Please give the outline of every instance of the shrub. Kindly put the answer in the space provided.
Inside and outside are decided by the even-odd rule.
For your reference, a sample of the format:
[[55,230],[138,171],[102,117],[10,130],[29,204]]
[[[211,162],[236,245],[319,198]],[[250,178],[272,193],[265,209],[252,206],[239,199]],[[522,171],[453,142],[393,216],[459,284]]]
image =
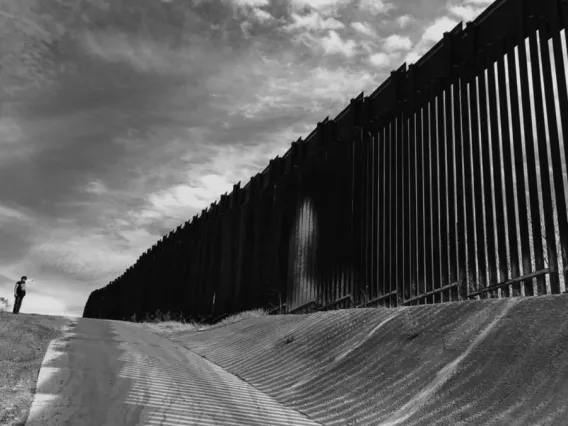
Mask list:
[[11,304],[8,298],[0,297],[0,312],[9,311],[11,310]]

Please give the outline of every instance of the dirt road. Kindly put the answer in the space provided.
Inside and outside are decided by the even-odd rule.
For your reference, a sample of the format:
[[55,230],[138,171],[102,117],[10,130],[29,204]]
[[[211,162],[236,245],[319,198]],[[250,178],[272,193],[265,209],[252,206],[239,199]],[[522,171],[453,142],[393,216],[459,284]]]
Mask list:
[[133,324],[101,320],[77,319],[66,329],[62,338],[52,341],[47,352],[38,377],[37,390],[26,425],[30,426],[81,425],[246,425],[314,425],[318,424],[298,412],[283,405],[212,363],[169,340],[151,333]]

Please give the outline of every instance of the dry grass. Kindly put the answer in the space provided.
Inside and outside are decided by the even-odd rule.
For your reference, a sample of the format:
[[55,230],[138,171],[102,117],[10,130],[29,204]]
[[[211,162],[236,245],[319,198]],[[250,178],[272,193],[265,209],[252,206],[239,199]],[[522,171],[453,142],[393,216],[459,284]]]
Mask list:
[[262,317],[267,315],[267,311],[263,309],[256,309],[238,313],[230,316],[215,324],[204,324],[195,322],[173,321],[169,320],[163,321],[155,318],[150,321],[144,321],[140,323],[155,332],[162,334],[171,334],[179,332],[196,331],[203,331],[223,327],[227,325],[235,323],[244,319]]
[[162,322],[141,322],[140,324],[149,329],[155,332],[163,334],[169,334],[178,332],[191,331],[198,331],[198,325],[195,323],[187,323],[175,321],[166,321]]
[[33,399],[38,373],[49,343],[54,338],[59,337],[62,333],[61,329],[69,321],[62,317],[27,314],[14,315],[10,313],[0,313],[0,425],[24,425]]
[[228,317],[216,324],[210,325],[206,325],[202,328],[200,330],[215,328],[222,327],[231,324],[235,323],[244,319],[251,318],[255,318],[262,317],[267,315],[267,311],[263,309],[258,309],[254,310],[246,311],[238,313]]

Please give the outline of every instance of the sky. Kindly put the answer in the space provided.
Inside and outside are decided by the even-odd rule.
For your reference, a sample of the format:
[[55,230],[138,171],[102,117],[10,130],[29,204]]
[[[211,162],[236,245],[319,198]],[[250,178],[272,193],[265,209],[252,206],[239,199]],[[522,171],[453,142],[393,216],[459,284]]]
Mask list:
[[481,0],[245,0],[0,0],[0,297],[13,298],[13,285],[23,275],[34,278],[20,312],[80,317],[89,294],[122,274],[138,257],[164,235],[205,208],[239,181],[244,185],[255,174],[262,171],[273,157],[285,154],[293,140],[307,136],[324,117],[334,118],[362,90],[368,95],[403,63],[413,63],[459,22],[473,20],[491,1]]

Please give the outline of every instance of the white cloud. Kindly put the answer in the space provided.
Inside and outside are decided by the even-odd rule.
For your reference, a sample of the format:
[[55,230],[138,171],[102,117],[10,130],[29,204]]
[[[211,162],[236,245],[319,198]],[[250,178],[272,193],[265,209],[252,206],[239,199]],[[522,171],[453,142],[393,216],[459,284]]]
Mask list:
[[4,18],[10,21],[14,21],[20,24],[19,30],[24,32],[29,35],[35,35],[47,40],[51,39],[52,35],[32,19],[29,18],[22,13],[14,14],[10,13],[5,10],[0,10],[0,17]]
[[404,60],[408,65],[417,61],[426,51],[443,38],[443,34],[453,29],[458,23],[454,20],[448,17],[442,17],[436,19],[432,24],[426,27],[421,37],[419,42],[415,44],[411,51],[407,54]]
[[412,16],[408,15],[402,15],[397,18],[396,21],[400,28],[404,28],[414,19]]
[[333,16],[337,15],[340,10],[346,6],[351,3],[351,0],[290,0],[290,5],[293,10],[297,11],[308,10],[312,10],[317,11],[321,14],[327,16]]
[[262,23],[268,22],[274,19],[272,15],[268,12],[262,9],[255,8],[252,13],[257,20]]
[[250,37],[250,28],[252,28],[252,24],[251,23],[247,21],[243,21],[242,23],[241,21],[240,27],[242,31],[245,38],[245,39],[249,39]]
[[213,188],[201,186],[205,182],[201,180],[194,185],[180,184],[170,188],[162,190],[149,196],[148,200],[151,205],[140,213],[131,212],[132,215],[137,218],[137,224],[143,226],[157,219],[161,219],[165,216],[181,216],[184,211],[188,217],[190,214],[190,210],[198,211],[204,208],[213,201],[211,191],[217,194],[216,187]]
[[23,129],[15,119],[6,117],[2,117],[0,120],[0,148],[5,146],[19,143],[24,136]]
[[365,12],[374,15],[382,14],[386,14],[390,11],[396,8],[394,4],[380,0],[361,0],[360,5],[360,9]]
[[129,221],[136,229],[156,223],[172,228],[187,220],[217,200],[222,194],[231,192],[234,184],[240,181],[243,188],[251,177],[265,168],[270,159],[278,155],[278,144],[265,143],[246,147],[230,146],[195,145],[193,149],[203,155],[209,160],[202,164],[195,164],[190,167],[183,181],[188,183],[180,183],[147,195],[147,207],[134,211],[128,212]]
[[495,1],[493,0],[465,0],[465,3],[468,4],[482,5],[487,6],[493,3]]
[[243,15],[247,17],[252,17],[261,23],[265,23],[274,19],[272,15],[265,10],[260,8],[270,5],[270,0],[223,0],[224,3],[232,7],[235,12],[239,12]]
[[129,223],[124,220],[121,228],[125,228],[117,232],[123,238],[133,247],[143,247],[148,246],[148,241],[155,240],[155,235],[149,233],[146,229],[138,227],[131,227]]
[[376,34],[374,30],[366,23],[360,22],[352,22],[351,25],[352,28],[361,33],[372,37],[376,36]]
[[490,0],[466,0],[461,4],[453,5],[449,7],[449,12],[461,20],[466,21],[473,21],[494,1]]
[[412,47],[412,43],[409,37],[405,36],[402,36],[394,34],[386,38],[383,45],[384,49],[389,51],[398,50],[408,50]]
[[[239,96],[239,103],[230,103],[225,106],[229,110],[246,117],[259,119],[265,114],[278,114],[287,115],[296,111],[300,108],[308,114],[316,114],[320,116],[328,111],[331,105],[337,106],[341,110],[351,97],[363,90],[371,90],[374,85],[373,77],[364,67],[359,69],[341,68],[331,69],[319,66],[315,68],[306,66],[296,66],[284,60],[276,59],[265,59],[261,67],[251,70],[254,75],[265,75],[265,79],[258,79],[256,87],[252,90],[247,90],[248,97]],[[288,131],[282,135],[274,135],[276,141],[293,140],[302,135]],[[308,127],[308,133],[313,129],[314,121],[307,121]],[[227,82],[233,87],[229,75]]]
[[405,63],[408,65],[415,63],[420,59],[421,55],[420,55],[415,52],[411,52],[407,54],[403,61]]
[[227,5],[233,7],[233,9],[238,10],[245,11],[262,7],[268,6],[271,2],[268,0],[221,0]]
[[321,46],[326,54],[332,55],[335,54],[339,54],[343,55],[347,57],[352,57],[355,53],[356,43],[352,40],[343,41],[339,35],[334,31],[329,31],[328,35],[320,40]]
[[315,37],[307,33],[300,34],[294,41],[305,45],[315,52],[327,55],[342,55],[349,58],[353,57],[356,52],[357,43],[355,41],[351,40],[344,41],[336,31],[330,30],[326,36],[320,37]]
[[306,15],[299,15],[295,13],[291,13],[292,22],[283,28],[288,31],[301,29],[305,29],[313,31],[322,30],[332,30],[341,29],[345,27],[343,23],[333,18],[323,18],[318,12],[312,12]]
[[449,10],[451,14],[462,20],[467,22],[475,20],[486,8],[491,2],[487,3],[479,2],[480,3],[470,2],[465,2],[471,4],[462,5],[458,5],[450,6]]
[[472,21],[477,15],[477,9],[470,6],[458,5],[454,5],[449,8],[450,13],[454,15],[462,20],[467,21]]
[[107,193],[108,191],[105,185],[99,180],[95,180],[88,183],[85,189],[86,192],[91,193],[97,195],[101,195]]
[[390,56],[385,53],[379,52],[380,53],[373,54],[369,59],[371,63],[375,66],[379,68],[386,68],[391,66],[392,62],[392,60]]
[[454,20],[448,17],[442,17],[437,19],[429,26],[425,30],[422,36],[421,41],[426,42],[432,42],[436,43],[442,39],[444,32],[447,32],[453,29],[458,23]]

